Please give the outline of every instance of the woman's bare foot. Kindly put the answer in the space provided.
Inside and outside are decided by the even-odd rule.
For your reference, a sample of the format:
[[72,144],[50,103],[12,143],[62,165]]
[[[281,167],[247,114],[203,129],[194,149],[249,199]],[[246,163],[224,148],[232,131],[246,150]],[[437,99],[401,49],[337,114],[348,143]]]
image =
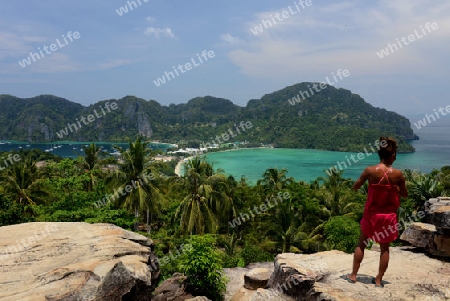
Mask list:
[[353,275],[349,274],[345,276],[344,275],[344,279],[351,283],[355,283],[356,281],[356,275]]
[[384,285],[382,283],[382,278],[381,280],[378,274],[374,279],[374,281],[373,281],[376,287],[384,287]]

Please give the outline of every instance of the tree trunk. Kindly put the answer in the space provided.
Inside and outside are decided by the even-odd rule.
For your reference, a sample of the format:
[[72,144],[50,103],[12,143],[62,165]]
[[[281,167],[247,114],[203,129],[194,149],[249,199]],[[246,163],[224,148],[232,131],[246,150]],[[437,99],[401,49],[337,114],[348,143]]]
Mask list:
[[150,211],[149,213],[149,208],[147,205],[147,233],[149,233],[149,235],[151,231],[150,227],[149,219]]
[[[139,229],[139,220],[137,220],[134,225],[134,231],[138,231]],[[135,217],[138,218],[139,216],[138,206],[136,204],[135,206]]]

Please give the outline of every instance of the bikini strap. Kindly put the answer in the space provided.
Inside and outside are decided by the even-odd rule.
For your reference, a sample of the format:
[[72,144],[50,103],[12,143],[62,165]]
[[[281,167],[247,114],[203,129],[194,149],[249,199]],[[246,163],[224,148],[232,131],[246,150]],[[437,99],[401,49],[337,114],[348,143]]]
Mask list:
[[384,175],[383,176],[380,180],[378,184],[379,186],[383,180],[384,178],[385,180],[385,177],[390,185],[390,181],[388,176],[387,173],[390,169],[391,168],[387,169],[387,170],[382,167],[381,167],[383,171]]

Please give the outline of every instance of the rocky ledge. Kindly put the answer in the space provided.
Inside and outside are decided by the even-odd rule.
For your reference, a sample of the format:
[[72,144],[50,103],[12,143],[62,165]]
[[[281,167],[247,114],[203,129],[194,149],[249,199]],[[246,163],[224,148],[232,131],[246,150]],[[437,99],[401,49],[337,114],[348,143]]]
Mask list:
[[441,198],[431,199],[426,202],[425,201],[424,222],[417,222],[410,224],[408,228],[403,232],[400,238],[417,247],[422,248],[427,252],[435,256],[444,257],[450,257],[450,197],[439,197]]
[[[397,247],[391,248],[390,264],[383,281],[384,288],[375,287],[371,280],[377,273],[380,254],[375,245],[371,250],[366,250],[364,260],[359,271],[356,283],[349,283],[342,277],[351,271],[353,255],[338,251],[328,251],[307,255],[288,253],[280,254],[275,258],[275,263],[267,264],[259,264],[254,267],[245,268],[225,269],[226,274],[232,279],[228,286],[225,300],[238,301],[293,300],[322,301],[360,300],[385,301],[428,300],[432,301],[446,300],[450,299],[450,263],[431,258],[424,254],[415,252],[411,247]],[[252,281],[253,289],[247,289],[246,281],[251,277],[255,277],[260,280],[267,277],[267,270],[258,268],[269,268],[272,272],[267,284],[263,287],[256,288]],[[259,271],[263,272],[259,276],[255,276]]]
[[64,223],[30,223],[0,227],[0,301],[47,301],[51,300],[84,301],[124,301],[133,300],[140,301],[151,300],[151,292],[155,287],[160,272],[156,269],[152,270],[149,266],[155,266],[156,257],[152,252],[153,242],[145,237],[110,224]]

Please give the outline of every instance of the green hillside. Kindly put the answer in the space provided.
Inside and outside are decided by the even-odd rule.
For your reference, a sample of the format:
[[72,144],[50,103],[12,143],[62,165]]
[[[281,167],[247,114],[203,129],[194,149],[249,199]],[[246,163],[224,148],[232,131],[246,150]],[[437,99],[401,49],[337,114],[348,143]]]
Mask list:
[[[400,152],[410,152],[414,149],[405,141],[415,138],[408,119],[396,113],[372,106],[359,96],[350,91],[329,86],[304,99],[300,95],[300,91],[307,91],[313,83],[300,83],[249,101],[246,107],[237,106],[229,100],[210,96],[193,98],[184,104],[163,106],[153,99],[148,101],[132,96],[127,96],[121,99],[103,100],[87,107],[62,98],[46,95],[23,99],[8,95],[0,95],[0,139],[36,142],[45,142],[62,140],[79,141],[104,141],[117,142],[126,141],[140,135],[156,140],[175,143],[183,141],[196,145],[202,142],[209,142],[218,135],[220,136],[242,121],[252,123],[253,127],[235,137],[233,141],[249,141],[251,145],[272,144],[276,147],[291,148],[307,148],[346,151],[360,151],[382,135],[397,137],[400,143]],[[117,109],[106,111],[106,102],[117,102]],[[78,128],[66,129],[68,135],[62,135],[62,131],[70,124],[78,124]],[[90,122],[78,122],[84,117],[86,121],[89,115],[94,115]],[[297,103],[291,100],[295,97],[301,101]]]

